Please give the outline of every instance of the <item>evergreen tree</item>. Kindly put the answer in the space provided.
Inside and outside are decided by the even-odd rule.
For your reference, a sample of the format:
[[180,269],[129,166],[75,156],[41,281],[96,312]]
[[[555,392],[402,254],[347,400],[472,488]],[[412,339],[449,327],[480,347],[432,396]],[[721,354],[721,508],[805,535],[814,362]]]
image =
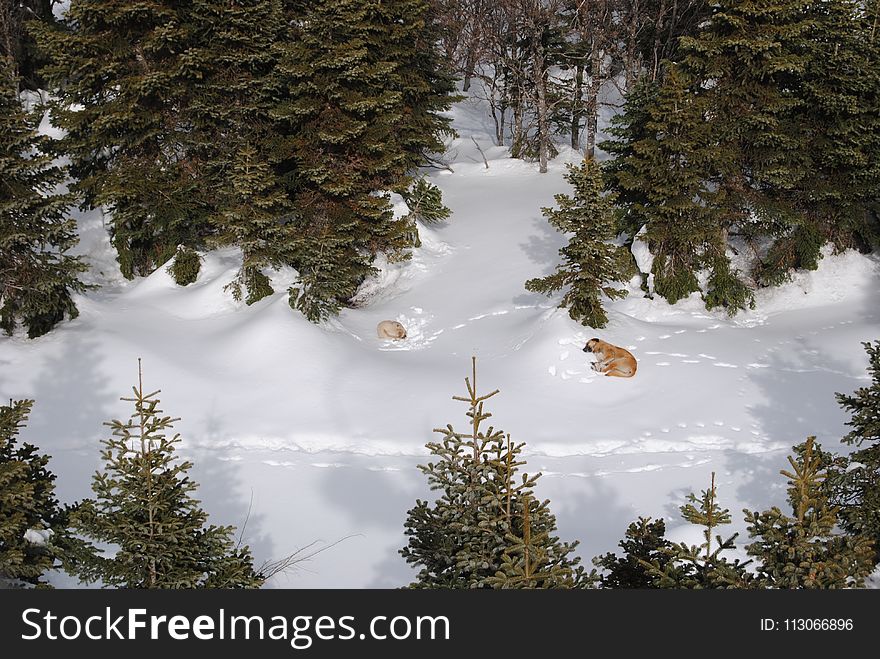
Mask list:
[[562,543],[553,534],[557,524],[548,507],[549,502],[536,500],[532,491],[539,475],[515,477],[523,463],[520,455],[524,444],[511,442],[510,437],[491,426],[483,430],[480,425],[492,415],[483,409],[485,401],[499,392],[477,395],[475,358],[472,379],[465,378],[468,397],[452,397],[468,404],[471,431],[459,434],[451,425],[434,431],[443,435],[440,441],[426,444],[437,461],[419,467],[428,478],[432,488],[443,493],[433,504],[419,500],[408,513],[405,525],[409,543],[399,551],[409,564],[422,567],[412,588],[561,587],[586,587],[590,581],[576,557],[569,557],[578,543]]
[[214,246],[235,246],[241,248],[243,259],[242,268],[230,287],[235,298],[252,303],[273,292],[263,269],[283,266],[290,262],[295,252],[291,224],[281,221],[290,211],[289,201],[274,167],[276,125],[270,115],[274,92],[274,46],[282,36],[281,0],[238,0],[234,2],[218,3],[207,0],[193,0],[189,19],[199,41],[182,56],[182,68],[189,82],[190,100],[181,113],[191,128],[186,151],[202,165],[203,192],[209,195],[211,235],[209,243]]
[[591,584],[595,577],[583,577],[582,568],[572,571],[572,562],[565,553],[559,552],[558,539],[550,537],[551,527],[534,534],[531,524],[532,515],[542,518],[550,515],[547,501],[539,503],[534,511],[530,494],[523,494],[521,533],[508,532],[506,537],[510,545],[502,554],[500,568],[496,574],[485,581],[494,588],[508,589],[557,588],[581,588]]
[[17,445],[17,434],[26,423],[34,401],[11,401],[9,406],[0,406],[0,583],[8,587],[17,583],[40,584],[41,575],[56,565],[56,560],[62,557],[68,512],[60,507],[54,493],[55,475],[47,468],[49,457],[38,453],[36,446],[28,444]]
[[[75,223],[65,215],[71,201],[69,196],[55,193],[54,189],[64,178],[62,169],[52,165],[48,154],[48,138],[37,135],[38,118],[36,114],[28,115],[22,108],[14,86],[3,84],[0,88],[0,328],[11,335],[19,322],[25,326],[29,337],[33,338],[47,332],[65,317],[73,318],[79,315],[71,295],[86,289],[77,276],[87,268],[79,259],[65,253],[78,242]],[[0,69],[7,69],[8,62],[0,61]]]
[[618,157],[609,167],[610,186],[619,193],[623,214],[622,225],[634,235],[645,227],[644,237],[654,257],[653,268],[655,290],[672,304],[700,290],[697,273],[704,269],[710,273],[704,298],[708,309],[723,306],[732,314],[752,303],[750,291],[732,266],[727,251],[727,230],[743,215],[728,208],[726,190],[720,183],[726,176],[725,160],[714,140],[712,127],[706,120],[708,98],[705,93],[679,65],[668,65],[663,80],[657,83],[640,82],[612,133],[617,139],[601,145]]
[[815,4],[816,21],[811,38],[804,43],[807,62],[803,76],[803,116],[800,121],[801,130],[808,136],[812,163],[795,201],[798,208],[822,229],[823,238],[832,240],[837,248],[854,247],[866,252],[880,245],[880,222],[878,216],[880,193],[880,50],[880,40],[875,33],[876,12],[873,16],[859,0],[823,0]]
[[421,246],[418,230],[417,221],[429,225],[439,223],[449,218],[451,210],[443,204],[441,190],[430,182],[424,177],[415,180],[411,187],[401,192],[401,194],[410,210],[406,218],[410,224],[410,229],[412,233],[412,245],[417,248]]
[[761,285],[774,285],[787,280],[793,268],[816,269],[823,245],[831,239],[840,247],[857,246],[868,249],[877,240],[876,195],[877,170],[873,154],[877,154],[877,48],[867,37],[867,26],[856,3],[845,0],[721,0],[706,27],[694,38],[682,38],[686,69],[705,87],[711,110],[710,121],[720,155],[715,161],[732,164],[717,185],[727,194],[726,205],[732,215],[751,214],[739,223],[738,232],[757,245],[771,238],[769,250],[762,248],[752,272]]
[[871,385],[860,388],[850,395],[836,394],[837,399],[842,408],[851,414],[851,419],[847,423],[852,429],[841,441],[856,448],[850,455],[848,468],[836,470],[837,502],[840,506],[839,515],[841,526],[853,535],[865,535],[874,542],[874,564],[880,562],[880,340],[873,343],[863,343],[869,358],[868,372],[871,378]]
[[299,237],[300,248],[294,262],[301,280],[290,290],[291,304],[314,321],[335,313],[349,301],[364,278],[373,272],[372,262],[377,252],[404,253],[412,244],[412,228],[405,218],[394,219],[385,190],[404,190],[412,170],[422,162],[427,152],[441,150],[440,136],[448,130],[449,120],[438,113],[450,106],[451,79],[443,72],[434,47],[425,0],[393,0],[381,3],[364,0],[343,0],[333,3],[310,0],[285,2],[290,31],[278,46],[278,76],[282,99],[275,111],[285,137],[279,146],[284,156],[278,159],[280,171],[294,173],[285,179],[295,203],[292,224]]
[[158,391],[145,393],[139,368],[138,386],[133,387],[133,397],[121,399],[134,403],[134,412],[127,422],[115,420],[107,424],[112,430],[111,437],[103,441],[104,470],[95,474],[92,487],[97,498],[84,500],[72,515],[73,528],[91,540],[116,546],[116,553],[109,556],[96,556],[78,565],[78,575],[85,581],[101,580],[104,585],[133,588],[258,588],[265,579],[255,571],[249,548],[236,543],[234,527],[220,527],[206,524],[208,516],[192,496],[197,487],[187,474],[193,463],[179,460],[175,454],[176,445],[181,441],[179,435],[168,436],[175,419],[164,415],[159,406]]
[[873,571],[874,559],[872,541],[865,535],[847,536],[834,531],[838,518],[838,508],[830,503],[827,490],[821,486],[826,474],[821,465],[821,458],[813,452],[819,450],[814,437],[809,437],[804,444],[796,448],[797,458],[788,457],[792,470],[779,472],[789,479],[788,497],[795,517],[789,517],[776,507],[764,512],[745,511],[750,535],[757,540],[747,547],[748,553],[759,560],[757,576],[762,586],[778,588],[842,588],[863,586],[865,577]]
[[720,508],[717,502],[715,475],[713,471],[710,488],[702,493],[699,498],[692,494],[688,496],[688,503],[680,508],[683,518],[692,524],[703,527],[704,544],[690,546],[685,543],[673,544],[660,550],[663,558],[655,558],[644,564],[655,578],[657,587],[697,589],[712,588],[747,588],[753,585],[751,575],[745,570],[749,562],[744,563],[736,559],[731,562],[721,552],[735,548],[736,533],[724,540],[719,534],[714,537],[715,548],[713,550],[713,534],[717,527],[731,523],[729,510]]
[[184,121],[181,112],[189,96],[188,81],[181,70],[181,56],[196,40],[187,17],[192,1],[142,0],[133,3],[110,0],[82,0],[72,3],[61,26],[39,24],[32,26],[39,45],[51,62],[44,72],[49,82],[61,92],[52,112],[53,122],[66,132],[59,149],[70,157],[75,190],[86,206],[107,208],[111,237],[124,276],[147,275],[174,255],[179,245],[199,248],[210,231],[202,186],[201,163],[185,149],[192,127]]
[[28,29],[28,23],[34,21],[54,23],[53,6],[58,0],[12,0],[0,4],[0,60],[11,60],[12,66],[7,72],[16,89],[21,88],[35,91],[46,88],[38,69],[45,64],[45,58],[39,51]]
[[[607,571],[600,574],[600,587],[605,588],[657,588],[657,571],[664,573],[674,573],[672,545],[665,537],[665,522],[661,519],[652,522],[650,518],[640,517],[637,521],[630,524],[625,533],[625,539],[618,544],[625,553],[622,557],[609,553],[593,559],[594,565]],[[683,577],[685,573],[680,573],[677,578]]]
[[559,209],[545,208],[541,211],[556,229],[572,235],[567,246],[559,250],[564,260],[554,273],[543,278],[528,280],[525,285],[527,290],[549,294],[568,286],[559,306],[568,308],[571,318],[587,326],[598,328],[604,327],[609,322],[600,297],[603,293],[609,299],[626,297],[627,290],[613,286],[614,282],[625,282],[629,256],[625,249],[611,243],[614,237],[613,198],[603,193],[604,186],[599,165],[591,159],[586,159],[579,168],[569,165],[566,179],[574,188],[574,197],[563,194],[554,195]]

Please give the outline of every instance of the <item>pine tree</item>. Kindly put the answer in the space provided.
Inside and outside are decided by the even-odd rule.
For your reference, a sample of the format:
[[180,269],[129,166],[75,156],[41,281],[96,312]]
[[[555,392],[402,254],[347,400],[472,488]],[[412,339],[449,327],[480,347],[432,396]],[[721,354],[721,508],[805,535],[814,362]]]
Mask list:
[[709,99],[694,79],[680,65],[666,65],[664,78],[657,83],[640,82],[611,133],[616,139],[602,144],[603,148],[616,155],[616,160],[608,166],[610,186],[618,195],[623,214],[621,225],[633,236],[645,227],[644,237],[654,257],[653,268],[655,290],[672,304],[700,290],[697,273],[704,269],[710,273],[704,297],[707,308],[725,307],[731,315],[752,304],[751,292],[731,264],[727,249],[727,235],[730,227],[742,218],[742,212],[731,207],[726,188],[721,183],[729,177],[726,152],[716,144],[712,126],[706,120]]
[[[625,539],[618,544],[624,552],[622,558],[610,552],[593,559],[593,564],[607,572],[600,573],[600,587],[605,588],[657,588],[657,572],[665,573],[674,573],[672,545],[665,537],[665,522],[661,519],[653,521],[649,518],[640,517],[637,521],[630,524],[625,533]],[[684,572],[675,576],[676,580],[684,577]]]
[[807,62],[803,76],[803,116],[800,121],[802,131],[808,136],[812,163],[795,201],[799,209],[822,229],[823,237],[832,240],[837,248],[854,247],[866,252],[880,245],[880,220],[878,216],[880,193],[880,71],[880,39],[875,32],[876,12],[873,16],[864,3],[857,0],[823,0],[814,5],[816,21],[809,40],[804,45]]
[[484,402],[499,392],[477,395],[476,362],[474,358],[472,379],[465,378],[468,396],[452,398],[468,404],[471,431],[459,434],[451,425],[434,431],[444,436],[440,441],[426,444],[437,461],[418,467],[428,478],[432,488],[443,493],[433,504],[420,500],[408,512],[405,525],[409,543],[399,551],[409,564],[422,567],[412,588],[561,587],[586,587],[591,578],[585,575],[577,557],[569,557],[578,543],[562,543],[553,534],[557,523],[549,508],[549,502],[536,500],[532,491],[540,474],[516,476],[524,463],[520,457],[524,444],[512,442],[509,436],[491,426],[483,430],[480,425],[492,416],[484,407]]
[[427,6],[423,0],[395,0],[379,3],[363,0],[344,0],[332,3],[310,0],[285,2],[290,31],[278,46],[277,71],[282,98],[274,113],[282,125],[280,170],[293,173],[285,179],[295,203],[292,224],[299,237],[300,249],[293,262],[301,277],[298,285],[290,289],[290,303],[314,321],[334,314],[351,299],[360,283],[373,272],[372,262],[378,252],[405,253],[412,244],[411,224],[404,218],[394,218],[385,191],[406,189],[412,169],[421,164],[427,152],[441,150],[440,136],[449,131],[449,120],[438,113],[450,106],[451,79],[443,72],[429,28]]
[[235,246],[241,249],[243,257],[241,270],[231,286],[233,296],[250,304],[273,292],[264,270],[289,264],[295,252],[292,225],[281,220],[292,211],[289,200],[275,169],[276,124],[270,115],[274,92],[275,46],[282,36],[281,0],[238,0],[234,2],[218,3],[207,0],[193,0],[189,19],[199,41],[182,56],[182,68],[189,83],[189,100],[181,115],[191,127],[186,151],[202,164],[203,191],[208,193],[210,201],[211,246]]
[[[728,211],[734,215],[751,214],[742,218],[738,230],[757,244],[771,237],[771,243],[754,265],[752,274],[761,285],[775,285],[787,280],[793,268],[815,269],[821,257],[821,248],[833,233],[817,199],[830,194],[821,179],[827,171],[816,161],[823,158],[821,144],[836,130],[830,117],[822,111],[823,100],[816,96],[819,87],[825,87],[822,97],[840,81],[839,73],[828,78],[828,59],[844,72],[843,60],[828,52],[828,43],[834,43],[852,28],[840,23],[830,33],[827,9],[835,3],[788,0],[722,0],[705,28],[694,38],[682,38],[685,68],[706,87],[713,134],[724,162],[731,165],[717,185],[727,194]],[[838,101],[855,88],[850,80],[848,89],[834,90]],[[847,150],[845,138],[843,148],[831,148],[831,152]],[[819,83],[810,91],[810,78]],[[824,35],[817,26],[825,22]]]
[[495,575],[486,579],[486,583],[494,588],[507,589],[561,588],[565,589],[586,587],[594,581],[594,576],[584,577],[582,568],[572,571],[572,560],[564,553],[558,552],[558,540],[550,536],[552,529],[545,529],[537,533],[533,531],[531,521],[533,517],[542,518],[550,514],[547,502],[533,502],[530,495],[526,493],[523,497],[520,533],[508,532],[506,538],[511,546],[502,553],[500,569]]
[[569,287],[558,306],[568,308],[571,318],[587,326],[598,328],[606,326],[609,319],[602,305],[601,295],[613,299],[625,297],[627,291],[612,284],[625,281],[629,257],[627,250],[611,243],[614,237],[613,197],[603,193],[604,186],[599,165],[591,159],[586,159],[579,168],[569,165],[566,179],[574,188],[574,196],[559,194],[554,197],[559,209],[545,208],[541,211],[556,229],[572,235],[567,246],[559,250],[564,262],[553,273],[543,278],[528,280],[525,285],[527,290],[547,294]]
[[837,393],[836,397],[840,406],[851,414],[851,419],[847,423],[852,429],[841,441],[856,448],[849,456],[849,466],[845,469],[837,469],[837,483],[840,525],[851,534],[868,536],[874,543],[874,564],[880,562],[880,340],[873,343],[863,343],[869,358],[868,372],[871,378],[871,384],[848,395]]
[[[410,241],[413,247],[418,248],[422,246],[418,230],[418,221],[428,225],[439,223],[447,219],[451,214],[451,210],[443,204],[441,190],[423,177],[415,180],[411,187],[400,193],[410,210],[405,218],[410,228]],[[409,254],[403,254],[402,258],[407,258]]]
[[[55,193],[55,188],[64,178],[63,170],[52,164],[48,151],[48,138],[37,134],[38,117],[23,110],[14,87],[4,83],[0,88],[0,328],[11,335],[19,322],[25,326],[29,337],[34,338],[47,332],[65,317],[74,318],[79,315],[72,294],[86,290],[78,275],[87,268],[79,259],[66,253],[78,242],[75,224],[65,213],[71,202],[70,196]],[[0,69],[7,69],[7,63],[0,59]]]
[[117,251],[121,272],[126,278],[148,274],[174,255],[179,245],[199,249],[210,232],[199,161],[184,148],[192,130],[180,114],[189,96],[188,82],[181,71],[181,56],[198,36],[191,33],[187,17],[192,1],[142,0],[133,3],[110,0],[82,0],[72,3],[61,26],[34,25],[34,35],[50,62],[43,73],[60,94],[52,109],[53,122],[66,132],[59,149],[70,158],[75,191],[86,206],[107,208],[112,242]]
[[127,422],[115,420],[107,424],[112,430],[111,438],[103,440],[104,470],[95,474],[92,487],[96,498],[82,501],[72,516],[73,529],[94,541],[116,546],[115,555],[97,556],[78,565],[78,574],[85,581],[101,581],[104,585],[133,588],[258,588],[265,579],[255,571],[249,548],[236,543],[234,527],[220,527],[206,524],[208,516],[192,496],[198,486],[187,475],[193,463],[178,460],[174,452],[181,436],[167,436],[176,419],[164,415],[159,406],[158,391],[145,393],[139,367],[139,378],[132,397],[121,399],[134,403],[134,412]]
[[36,447],[30,444],[17,445],[17,434],[26,423],[34,401],[20,400],[0,407],[0,583],[8,587],[17,583],[40,584],[44,573],[55,566],[62,553],[63,539],[66,535],[67,511],[60,507],[54,493],[55,476],[47,467],[50,458],[39,453]]
[[815,441],[815,437],[809,437],[804,444],[795,448],[797,458],[788,457],[792,470],[779,472],[789,479],[789,501],[795,517],[788,517],[777,506],[763,512],[745,511],[750,535],[757,540],[747,546],[748,554],[758,558],[757,578],[764,587],[785,588],[842,588],[863,586],[865,577],[873,571],[874,557],[872,541],[865,535],[847,536],[835,531],[838,518],[838,508],[829,502],[827,490],[821,486],[825,475]]
[[748,562],[743,563],[738,558],[731,562],[721,552],[735,548],[736,534],[724,539],[718,534],[714,538],[715,546],[713,550],[713,534],[717,527],[731,523],[729,509],[723,509],[718,505],[715,483],[715,475],[713,471],[709,490],[702,492],[699,498],[692,494],[688,496],[688,503],[680,508],[683,518],[692,524],[703,527],[704,544],[690,546],[685,543],[673,544],[660,550],[663,555],[662,559],[655,558],[644,564],[655,578],[657,587],[697,589],[712,588],[747,588],[752,586],[752,578],[746,569]]

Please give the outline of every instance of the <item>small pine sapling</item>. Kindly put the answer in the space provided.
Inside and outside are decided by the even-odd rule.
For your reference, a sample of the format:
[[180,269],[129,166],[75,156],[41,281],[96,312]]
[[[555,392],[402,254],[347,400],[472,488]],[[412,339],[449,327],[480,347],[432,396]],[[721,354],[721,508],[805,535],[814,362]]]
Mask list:
[[864,535],[849,536],[837,532],[838,508],[829,502],[828,489],[822,486],[826,473],[822,466],[821,449],[811,435],[803,445],[795,447],[796,458],[789,456],[791,471],[781,469],[780,473],[789,479],[788,497],[794,516],[790,517],[776,507],[764,512],[745,511],[750,537],[757,539],[747,547],[747,552],[758,560],[757,577],[763,587],[831,589],[863,586],[865,577],[874,569],[874,554],[871,539]]
[[167,270],[178,286],[186,286],[196,281],[201,268],[202,259],[196,251],[184,245],[180,245],[171,264],[168,266]]
[[408,543],[400,552],[407,562],[421,568],[412,588],[480,588],[528,585],[535,587],[583,587],[589,583],[578,558],[570,556],[578,543],[564,543],[552,535],[556,528],[556,519],[549,510],[549,501],[538,502],[533,495],[533,488],[540,475],[517,474],[524,461],[520,458],[524,444],[512,442],[502,431],[490,426],[484,430],[481,424],[492,416],[484,407],[485,401],[497,394],[498,390],[479,396],[476,384],[476,362],[474,358],[472,378],[464,378],[469,396],[452,398],[467,403],[470,432],[457,432],[452,425],[434,431],[442,435],[442,440],[426,444],[436,461],[419,467],[433,488],[443,493],[433,504],[420,500],[408,512],[405,526]]
[[717,502],[714,471],[711,476],[710,488],[703,492],[699,498],[692,494],[688,496],[688,503],[680,508],[683,518],[692,524],[703,527],[705,542],[700,545],[689,546],[685,543],[678,543],[662,549],[666,559],[665,565],[656,559],[645,564],[656,578],[658,587],[695,589],[714,588],[746,588],[751,586],[751,576],[745,569],[748,564],[737,559],[731,562],[721,553],[735,548],[737,533],[725,539],[715,534],[713,550],[713,534],[718,527],[732,522],[728,509],[722,509]]
[[840,502],[840,522],[842,527],[852,534],[864,534],[873,540],[875,554],[874,563],[880,562],[880,341],[862,343],[869,357],[868,373],[871,379],[871,385],[857,389],[852,395],[836,394],[837,401],[842,408],[852,415],[847,423],[852,429],[841,441],[857,449],[850,454],[848,467],[836,480],[844,494]]
[[601,328],[607,326],[608,318],[602,303],[602,295],[612,300],[625,297],[628,291],[613,284],[627,281],[626,274],[631,268],[629,251],[611,242],[615,237],[615,221],[613,207],[613,196],[605,193],[600,166],[594,160],[587,158],[579,167],[569,166],[565,178],[574,188],[574,196],[563,194],[554,195],[559,209],[543,208],[543,213],[553,227],[571,236],[568,244],[559,251],[564,260],[551,275],[541,278],[530,279],[524,284],[527,290],[548,295],[567,288],[558,307],[568,309],[572,319],[590,327]]
[[0,587],[13,587],[27,585],[47,587],[42,577],[48,570],[59,567],[68,569],[73,562],[88,557],[91,549],[89,545],[74,537],[68,530],[70,507],[60,505],[55,495],[55,476],[48,468],[49,456],[39,453],[37,447],[27,443],[17,444],[17,434],[25,426],[33,404],[32,400],[19,400],[0,407]]
[[198,486],[188,475],[193,463],[179,460],[174,451],[181,440],[179,435],[167,436],[176,419],[164,415],[159,406],[158,391],[145,393],[139,361],[139,378],[132,397],[121,399],[134,404],[134,412],[127,422],[116,420],[106,424],[112,429],[111,437],[103,441],[102,459],[106,467],[92,478],[95,498],[82,501],[72,515],[73,528],[82,535],[115,548],[115,553],[94,556],[78,566],[78,575],[86,582],[100,581],[107,586],[134,588],[259,588],[265,577],[254,570],[250,550],[236,541],[234,527],[207,525],[208,516],[193,496]]
[[[600,588],[658,588],[656,572],[674,573],[675,569],[671,553],[672,543],[665,538],[665,522],[661,519],[653,521],[649,518],[640,517],[637,521],[630,524],[625,533],[625,538],[618,543],[624,553],[622,557],[609,553],[593,559],[594,565],[603,570],[599,577]],[[684,575],[675,575],[679,578]]]

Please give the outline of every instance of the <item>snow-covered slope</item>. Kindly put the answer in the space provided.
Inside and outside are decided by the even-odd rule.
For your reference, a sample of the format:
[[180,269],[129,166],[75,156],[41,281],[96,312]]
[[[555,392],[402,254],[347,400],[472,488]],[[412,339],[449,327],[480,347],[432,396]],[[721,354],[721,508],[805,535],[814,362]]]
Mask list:
[[[431,178],[454,213],[447,224],[421,230],[423,246],[409,263],[389,265],[361,290],[362,305],[319,327],[289,309],[285,292],[294,272],[276,275],[276,294],[250,307],[235,303],[223,290],[239,267],[234,250],[209,253],[197,283],[178,289],[163,268],[146,278],[127,283],[118,276],[98,211],[79,217],[83,238],[80,249],[93,263],[92,279],[105,286],[78,299],[81,316],[38,340],[0,337],[0,397],[37,399],[24,439],[52,454],[62,500],[87,497],[107,419],[130,415],[129,404],[118,401],[137,379],[137,357],[143,358],[146,387],[161,388],[164,411],[178,417],[184,452],[194,460],[201,498],[213,521],[241,526],[259,561],[279,557],[317,540],[316,548],[346,538],[272,584],[281,587],[387,587],[405,584],[412,573],[399,556],[405,513],[418,497],[432,496],[416,465],[425,460],[432,429],[450,423],[464,428],[466,406],[450,398],[463,392],[472,354],[478,357],[478,388],[502,390],[491,402],[494,423],[528,445],[528,472],[543,470],[538,495],[551,499],[563,539],[579,538],[585,559],[612,549],[636,515],[667,516],[673,539],[693,538],[676,514],[685,494],[708,487],[710,471],[716,471],[722,505],[734,511],[733,530],[745,530],[738,510],[784,503],[784,481],[778,474],[789,446],[815,433],[826,448],[838,449],[846,418],[835,403],[834,392],[849,392],[864,383],[866,359],[860,342],[879,338],[880,260],[854,253],[826,254],[817,272],[801,274],[781,289],[759,292],[757,309],[732,319],[705,310],[697,295],[672,307],[661,299],[645,300],[633,281],[630,298],[610,304],[610,327],[596,332],[571,321],[553,300],[525,291],[524,280],[550,272],[565,239],[549,226],[539,210],[568,187],[562,178],[565,162],[577,162],[579,154],[565,149],[543,176],[534,165],[507,158],[505,149],[491,146],[489,117],[473,99],[454,108],[459,137],[450,146],[451,171],[432,170]],[[639,374],[630,381],[594,374],[582,346],[592,335],[629,348],[639,361]],[[404,343],[377,339],[375,327],[382,319],[400,320],[410,335]],[[487,170],[473,138],[490,160]]]

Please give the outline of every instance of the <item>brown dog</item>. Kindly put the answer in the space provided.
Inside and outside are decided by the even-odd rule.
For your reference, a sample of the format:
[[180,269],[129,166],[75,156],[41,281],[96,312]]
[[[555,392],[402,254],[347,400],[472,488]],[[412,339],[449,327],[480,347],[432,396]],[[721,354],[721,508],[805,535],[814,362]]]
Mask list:
[[402,324],[396,321],[384,320],[377,325],[377,334],[379,338],[388,339],[403,339],[407,338],[406,330]]
[[637,361],[629,351],[596,338],[589,340],[583,349],[584,352],[592,352],[598,360],[592,364],[593,370],[603,373],[607,376],[622,377],[628,378],[634,376],[637,370]]

